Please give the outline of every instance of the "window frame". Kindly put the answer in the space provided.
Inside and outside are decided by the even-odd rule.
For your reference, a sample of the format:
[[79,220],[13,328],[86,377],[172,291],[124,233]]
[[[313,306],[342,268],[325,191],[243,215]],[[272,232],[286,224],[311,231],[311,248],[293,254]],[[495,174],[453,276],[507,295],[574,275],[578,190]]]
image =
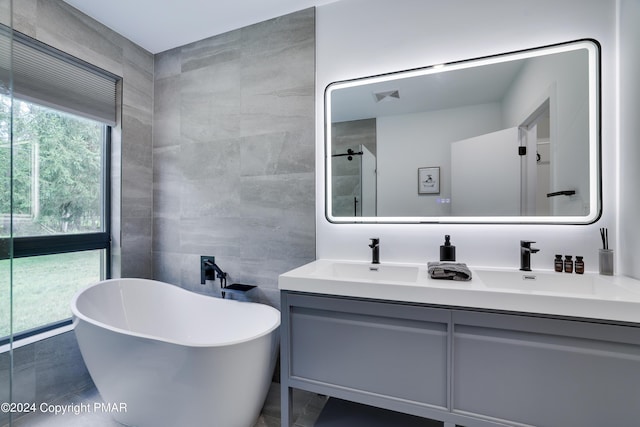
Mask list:
[[[112,254],[111,249],[112,233],[112,130],[119,128],[122,97],[122,77],[49,45],[0,23],[0,71],[9,77],[10,96],[62,112],[69,113],[100,122],[103,127],[102,189],[103,193],[103,227],[101,232],[24,237],[14,237],[12,229],[7,237],[0,237],[0,260],[70,253],[92,250],[102,250],[104,258],[103,272],[105,280],[112,277]],[[0,337],[0,345],[55,329],[71,323],[71,318],[43,325],[5,337]],[[100,78],[90,78],[91,74]]]

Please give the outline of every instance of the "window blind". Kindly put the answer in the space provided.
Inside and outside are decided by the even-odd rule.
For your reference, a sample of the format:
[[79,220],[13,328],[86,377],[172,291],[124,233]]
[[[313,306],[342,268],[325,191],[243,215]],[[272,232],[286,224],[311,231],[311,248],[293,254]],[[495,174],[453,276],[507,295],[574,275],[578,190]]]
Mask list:
[[[14,97],[65,111],[114,126],[116,121],[117,84],[119,77],[13,30],[13,49],[11,49],[11,30],[3,25],[0,29],[0,68],[12,67],[13,88]],[[3,68],[3,74],[9,71]]]

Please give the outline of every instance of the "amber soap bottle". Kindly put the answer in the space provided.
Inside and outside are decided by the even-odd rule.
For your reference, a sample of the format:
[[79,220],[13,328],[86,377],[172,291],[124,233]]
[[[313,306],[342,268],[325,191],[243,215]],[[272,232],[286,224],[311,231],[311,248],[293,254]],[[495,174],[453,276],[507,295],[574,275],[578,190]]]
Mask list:
[[554,268],[556,272],[563,272],[564,268],[563,260],[562,259],[562,255],[558,254],[555,255]]
[[573,273],[573,266],[574,268],[572,257],[571,255],[567,255],[565,256],[564,265],[564,269],[565,273]]

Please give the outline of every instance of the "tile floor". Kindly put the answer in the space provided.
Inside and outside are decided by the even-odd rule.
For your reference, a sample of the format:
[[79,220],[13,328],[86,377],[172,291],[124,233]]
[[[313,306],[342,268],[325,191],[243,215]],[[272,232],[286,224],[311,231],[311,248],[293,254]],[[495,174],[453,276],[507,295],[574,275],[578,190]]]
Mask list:
[[[13,421],[12,427],[123,427],[120,423],[113,420],[108,413],[87,413],[58,415],[35,413],[18,418]],[[295,390],[293,395],[295,427],[313,427],[327,400],[326,397],[303,391]],[[280,427],[280,384],[272,383],[261,414],[254,427]],[[65,404],[88,404],[92,406],[95,402],[103,402],[96,389],[92,387],[78,394],[70,395],[54,403]]]
[[320,415],[314,424],[315,427],[352,427],[356,426],[377,427],[443,427],[443,422],[428,419],[364,405],[337,399],[329,399]]

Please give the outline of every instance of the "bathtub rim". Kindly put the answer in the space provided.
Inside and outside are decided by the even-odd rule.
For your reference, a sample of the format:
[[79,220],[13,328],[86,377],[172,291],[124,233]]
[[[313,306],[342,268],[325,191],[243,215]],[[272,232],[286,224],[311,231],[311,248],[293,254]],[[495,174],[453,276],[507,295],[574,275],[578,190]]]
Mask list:
[[[114,278],[98,281],[83,287],[76,292],[71,300],[72,321],[73,329],[75,329],[79,319],[92,325],[120,334],[191,348],[203,348],[222,347],[245,343],[270,335],[280,327],[281,321],[280,311],[276,308],[263,303],[228,300],[191,291],[169,283],[151,279],[135,278]],[[167,286],[172,287],[174,292],[179,292],[186,293],[195,298],[213,298],[222,301],[222,303],[231,303],[257,305],[261,305],[277,312],[276,319],[273,325],[261,332],[247,338],[211,343],[202,343],[183,341],[179,341],[154,335],[137,332],[112,326],[100,321],[95,320],[80,312],[77,306],[77,301],[84,292],[92,288],[110,283],[128,281],[140,283],[149,282],[162,286]]]

